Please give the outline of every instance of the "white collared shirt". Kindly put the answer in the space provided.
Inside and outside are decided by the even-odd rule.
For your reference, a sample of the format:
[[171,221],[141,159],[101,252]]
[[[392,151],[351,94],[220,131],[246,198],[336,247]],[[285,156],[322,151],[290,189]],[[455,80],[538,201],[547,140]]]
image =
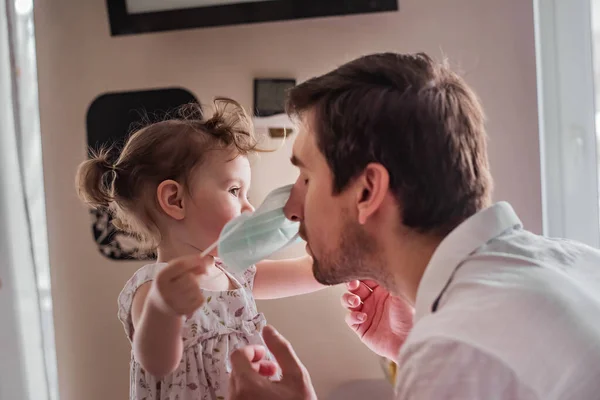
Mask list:
[[600,251],[578,243],[541,237],[523,229],[520,221],[508,203],[498,203],[468,219],[445,238],[433,255],[419,286],[416,299],[415,324],[400,353],[397,387],[397,399],[408,400],[478,399],[485,400],[507,399],[514,400],[585,400],[600,399]]

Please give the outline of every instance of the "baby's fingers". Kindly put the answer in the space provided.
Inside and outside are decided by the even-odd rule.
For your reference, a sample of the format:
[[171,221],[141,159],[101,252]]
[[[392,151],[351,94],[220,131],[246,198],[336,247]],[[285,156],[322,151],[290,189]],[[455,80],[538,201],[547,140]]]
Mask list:
[[367,316],[365,313],[361,312],[353,311],[351,311],[346,315],[345,320],[348,326],[353,329],[357,330],[360,326],[362,324],[367,320]]
[[374,288],[377,284],[372,281],[352,281],[347,284],[348,291],[358,296],[363,302],[373,293]]
[[342,295],[341,300],[342,306],[348,309],[351,309],[356,311],[360,311],[359,309],[361,304],[361,300],[360,297],[352,293],[347,292]]

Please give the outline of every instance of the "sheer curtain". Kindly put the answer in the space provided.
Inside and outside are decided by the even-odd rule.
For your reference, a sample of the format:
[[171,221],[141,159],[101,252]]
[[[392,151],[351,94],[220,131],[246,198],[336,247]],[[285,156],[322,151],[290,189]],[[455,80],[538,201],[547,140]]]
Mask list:
[[58,394],[55,359],[47,241],[37,90],[37,81],[32,0],[0,0],[0,255],[0,400],[18,399],[29,400],[58,400]]

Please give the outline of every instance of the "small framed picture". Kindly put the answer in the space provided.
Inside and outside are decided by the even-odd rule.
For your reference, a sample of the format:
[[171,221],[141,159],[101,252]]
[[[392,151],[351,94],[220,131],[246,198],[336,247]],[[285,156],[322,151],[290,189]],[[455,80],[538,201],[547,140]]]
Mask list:
[[265,117],[285,113],[285,103],[287,91],[296,85],[295,79],[254,79],[254,114],[258,117]]

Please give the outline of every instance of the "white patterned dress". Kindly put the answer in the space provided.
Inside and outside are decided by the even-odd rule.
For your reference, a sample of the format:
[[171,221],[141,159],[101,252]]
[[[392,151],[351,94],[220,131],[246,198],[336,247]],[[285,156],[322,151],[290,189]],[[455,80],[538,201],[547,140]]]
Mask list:
[[[183,338],[184,348],[181,362],[175,371],[162,379],[157,379],[145,371],[135,358],[132,350],[130,366],[130,400],[222,400],[228,398],[228,383],[230,368],[230,355],[235,349],[250,344],[264,344],[261,335],[265,322],[264,316],[257,311],[252,292],[253,281],[256,270],[254,266],[237,276],[226,271],[223,265],[217,260],[217,266],[226,273],[237,288],[229,291],[215,291],[203,290],[206,302],[192,317],[186,320],[183,330]],[[119,309],[118,315],[125,328],[128,338],[132,341],[133,331],[131,312],[133,297],[137,289],[143,284],[153,280],[165,263],[148,264],[138,270],[125,286],[118,299]]]

